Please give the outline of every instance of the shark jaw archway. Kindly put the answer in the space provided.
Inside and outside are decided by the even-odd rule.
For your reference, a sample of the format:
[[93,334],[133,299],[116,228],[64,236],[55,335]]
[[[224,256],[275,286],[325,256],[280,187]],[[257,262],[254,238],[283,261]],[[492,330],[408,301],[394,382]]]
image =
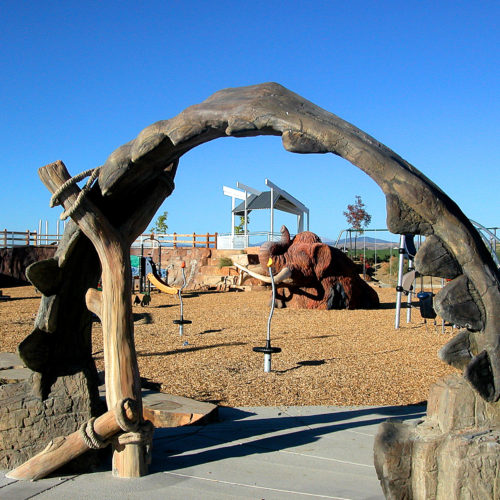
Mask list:
[[[344,158],[368,174],[386,194],[389,230],[396,233],[422,234],[428,237],[418,256],[421,273],[453,279],[437,296],[436,305],[445,319],[464,327],[441,353],[442,360],[464,369],[464,376],[486,401],[493,402],[500,398],[500,278],[493,261],[479,235],[457,205],[423,174],[395,153],[359,129],[276,83],[265,84],[219,91],[200,104],[190,107],[172,119],[157,122],[141,131],[136,138],[114,151],[100,169],[98,181],[72,216],[74,223],[69,224],[55,259],[48,264],[41,263],[30,273],[30,279],[44,294],[34,332],[20,345],[20,353],[28,366],[41,373],[37,385],[40,394],[46,393],[47,385],[54,377],[65,376],[76,367],[87,368],[92,366],[89,320],[76,323],[67,317],[89,318],[84,299],[98,272],[95,253],[82,261],[80,247],[88,244],[78,228],[85,215],[86,204],[91,203],[126,242],[143,231],[163,201],[174,189],[173,182],[180,157],[194,147],[219,137],[269,135],[281,136],[284,149],[297,153],[333,153]],[[81,275],[87,266],[88,280],[81,279],[76,286],[68,287],[77,265]],[[132,371],[135,375],[122,383],[133,385],[138,373],[136,367]],[[132,320],[126,320],[124,328],[133,329]],[[126,389],[129,394],[137,393],[137,387]],[[50,266],[51,273],[43,273],[44,265]],[[128,361],[135,363],[135,352]],[[128,332],[128,338],[133,339],[133,332]],[[57,344],[54,350],[46,347]]]

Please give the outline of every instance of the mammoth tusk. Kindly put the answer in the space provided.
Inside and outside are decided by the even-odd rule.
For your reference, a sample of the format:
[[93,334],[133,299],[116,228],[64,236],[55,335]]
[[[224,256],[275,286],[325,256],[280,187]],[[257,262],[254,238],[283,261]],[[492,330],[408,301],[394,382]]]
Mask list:
[[[270,276],[263,275],[250,270],[244,266],[240,265],[236,263],[233,263],[237,268],[245,272],[251,276],[260,280],[266,283],[271,283],[271,279]],[[291,277],[291,271],[288,267],[284,267],[278,274],[274,276],[274,282],[277,284],[283,282]]]

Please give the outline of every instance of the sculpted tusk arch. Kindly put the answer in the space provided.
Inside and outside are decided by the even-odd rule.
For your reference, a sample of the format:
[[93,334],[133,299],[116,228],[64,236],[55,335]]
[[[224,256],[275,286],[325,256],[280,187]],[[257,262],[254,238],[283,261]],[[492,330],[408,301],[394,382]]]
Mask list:
[[[19,352],[27,367],[35,371],[28,384],[29,394],[18,411],[24,411],[35,396],[41,403],[52,393],[56,380],[69,389],[77,383],[81,393],[66,395],[68,401],[89,399],[88,415],[96,415],[100,405],[97,370],[92,355],[92,310],[103,322],[107,401],[110,407],[118,400],[135,399],[140,410],[141,389],[133,336],[133,317],[130,298],[130,244],[144,231],[164,200],[174,190],[174,180],[180,157],[196,146],[219,137],[269,135],[281,136],[284,149],[297,153],[333,153],[344,158],[368,174],[385,192],[387,203],[387,226],[393,233],[426,235],[426,239],[416,255],[415,264],[421,274],[446,278],[452,280],[435,297],[435,306],[441,317],[463,328],[440,352],[441,359],[464,370],[464,376],[486,402],[497,402],[500,397],[500,274],[480,236],[456,204],[428,178],[391,150],[352,125],[275,83],[223,90],[169,120],[160,121],[142,130],[136,138],[114,151],[99,170],[98,182],[81,191],[73,184],[64,164],[56,162],[39,169],[40,178],[66,209],[74,208],[54,258],[32,264],[26,271],[29,280],[43,294],[32,333],[19,345]],[[457,430],[470,429],[472,414],[479,437],[477,443],[472,433],[470,452],[480,465],[468,472],[456,466],[453,473],[469,479],[474,489],[485,477],[492,478],[498,469],[494,446],[497,441],[499,403],[485,403],[464,383],[457,389],[454,381],[430,408],[435,412],[443,406],[446,419],[453,420],[453,428],[429,440],[416,435],[427,426],[414,427],[417,446],[410,461],[406,456],[413,437],[406,430],[399,434],[393,422],[383,429],[375,449],[377,470],[385,492],[395,487],[394,498],[411,498],[410,490],[420,484],[429,487],[428,474],[450,477],[448,448],[439,443],[456,443],[461,457],[465,456],[463,434],[451,435]],[[119,449],[115,447],[116,469],[124,478],[144,475],[146,467],[146,444],[129,443]],[[427,458],[437,451],[448,458],[427,463]],[[102,293],[95,289],[100,275],[103,279]],[[42,403],[39,415],[49,418]],[[489,440],[483,454],[482,447],[486,433]],[[410,464],[411,470],[394,470]],[[421,453],[425,441],[430,451]],[[405,454],[404,460],[393,458]]]
[[[469,308],[475,311],[480,327],[464,330],[440,353],[443,360],[464,368],[464,375],[486,401],[497,401],[500,397],[500,278],[494,262],[475,229],[457,205],[437,186],[418,170],[390,149],[356,127],[276,83],[267,83],[253,86],[221,90],[200,104],[189,107],[174,118],[157,122],[143,129],[136,138],[113,152],[100,171],[99,184],[101,195],[119,201],[152,182],[165,181],[165,196],[170,195],[179,158],[193,147],[220,137],[270,135],[281,136],[284,149],[297,153],[333,153],[344,158],[368,174],[386,194],[388,229],[395,233],[408,233],[432,236],[429,240],[442,247],[441,259],[454,261],[459,272],[442,277],[456,278],[438,295],[436,306],[445,319],[454,321],[453,303],[461,293],[469,296]],[[424,255],[431,250],[427,244],[419,260],[425,271],[430,273],[430,259]],[[159,194],[150,216],[164,198]],[[433,269],[434,275],[439,275],[439,269]],[[463,353],[457,358],[456,350]]]

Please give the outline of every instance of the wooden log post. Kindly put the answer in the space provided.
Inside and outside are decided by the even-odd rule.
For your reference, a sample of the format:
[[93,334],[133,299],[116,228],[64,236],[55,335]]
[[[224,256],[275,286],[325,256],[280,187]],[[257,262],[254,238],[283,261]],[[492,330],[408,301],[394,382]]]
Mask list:
[[[97,206],[84,196],[71,216],[85,234],[92,242],[98,254],[102,269],[102,293],[96,290],[89,292],[92,300],[87,300],[87,304],[96,315],[101,319],[103,335],[106,387],[106,397],[108,408],[113,408],[120,400],[129,398],[136,401],[140,415],[142,415],[142,406],[140,380],[133,337],[133,321],[132,317],[130,267],[130,249],[131,241],[110,224],[107,218]],[[120,477],[138,477],[147,474],[146,449],[144,444],[131,443],[123,446],[114,446],[113,459],[113,474]],[[51,192],[55,193],[70,177],[63,163],[59,161],[38,169],[42,181]],[[66,210],[74,205],[80,190],[74,183],[57,197]]]
[[[15,469],[7,473],[6,477],[19,480],[37,480],[45,477],[66,463],[90,449],[83,438],[80,430],[78,430],[68,436],[58,437],[51,441],[45,449]],[[103,414],[94,421],[93,428],[97,438],[102,442],[106,441],[122,429],[114,411],[112,410]],[[140,416],[133,401],[125,401],[123,407],[124,413],[127,420],[131,422],[137,422]]]

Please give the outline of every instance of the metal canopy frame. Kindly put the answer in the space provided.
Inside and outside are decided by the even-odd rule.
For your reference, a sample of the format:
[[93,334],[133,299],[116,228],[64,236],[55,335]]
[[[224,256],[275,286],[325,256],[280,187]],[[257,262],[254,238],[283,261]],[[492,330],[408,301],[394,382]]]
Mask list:
[[[274,234],[274,209],[297,215],[297,233],[304,231],[305,216],[307,215],[307,219],[306,230],[309,230],[309,209],[301,202],[284,190],[266,178],[265,183],[271,190],[263,192],[250,187],[237,181],[237,186],[240,190],[223,186],[223,194],[232,197],[232,206],[231,233],[234,237],[234,219],[235,215],[243,215],[245,221],[244,234],[248,235],[247,226],[247,217],[249,212],[258,209],[270,209],[270,233]],[[235,199],[243,200],[244,201],[235,207]]]

